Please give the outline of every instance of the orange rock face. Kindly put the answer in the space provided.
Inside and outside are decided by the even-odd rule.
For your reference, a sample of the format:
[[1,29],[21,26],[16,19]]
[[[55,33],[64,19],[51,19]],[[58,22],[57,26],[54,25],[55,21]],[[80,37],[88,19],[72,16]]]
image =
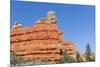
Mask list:
[[[49,22],[47,19],[43,19],[37,22],[37,23],[30,27],[26,28],[21,26],[22,25],[16,24],[15,25],[12,29],[11,32],[11,51],[15,53],[18,56],[20,56],[26,59],[32,59],[39,60],[46,59],[50,61],[55,61],[55,62],[59,60],[61,58],[62,52],[61,50],[65,51],[67,54],[73,57],[75,56],[75,49],[74,45],[70,42],[63,42],[62,35],[62,33],[61,32],[57,30],[56,21],[55,22],[51,22],[50,23],[50,19],[49,17]],[[53,16],[53,21],[54,21],[54,17]],[[52,16],[51,19],[52,21]]]
[[63,44],[63,49],[66,54],[75,59],[76,57],[76,52],[75,49],[76,51],[74,44],[72,42],[68,41],[64,41]]

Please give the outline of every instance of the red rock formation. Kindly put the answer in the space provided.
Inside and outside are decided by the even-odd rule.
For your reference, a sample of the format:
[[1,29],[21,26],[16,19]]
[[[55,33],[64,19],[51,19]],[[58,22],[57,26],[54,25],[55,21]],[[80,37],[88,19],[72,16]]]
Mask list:
[[76,58],[76,53],[75,49],[76,51],[74,44],[70,41],[64,41],[63,44],[63,49],[65,53],[74,59]]
[[[63,44],[62,36],[62,32],[58,31],[57,28],[56,23],[56,19],[53,15],[53,20],[52,17],[50,19],[50,16],[52,12],[48,13],[50,14],[48,18],[47,16],[47,19],[42,19],[37,22],[37,23],[30,27],[26,28],[23,27],[19,24],[15,23],[15,24],[12,29],[11,32],[11,51],[15,53],[18,56],[20,56],[27,59],[27,58],[30,59],[35,59],[37,60],[42,59],[40,60],[44,59],[48,59],[50,61],[58,61],[61,57],[61,52],[62,48],[64,48],[63,50],[67,53],[72,56],[75,54],[75,48],[73,44],[68,42],[64,42]],[[49,18],[49,21],[48,19]],[[51,19],[51,22],[50,20]]]

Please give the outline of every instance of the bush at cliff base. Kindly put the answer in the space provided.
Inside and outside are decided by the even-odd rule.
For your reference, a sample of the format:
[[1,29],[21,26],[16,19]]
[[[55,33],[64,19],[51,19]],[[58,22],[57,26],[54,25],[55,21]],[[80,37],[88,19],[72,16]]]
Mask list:
[[75,59],[74,59],[66,54],[63,54],[63,56],[60,60],[59,63],[71,63],[76,62]]

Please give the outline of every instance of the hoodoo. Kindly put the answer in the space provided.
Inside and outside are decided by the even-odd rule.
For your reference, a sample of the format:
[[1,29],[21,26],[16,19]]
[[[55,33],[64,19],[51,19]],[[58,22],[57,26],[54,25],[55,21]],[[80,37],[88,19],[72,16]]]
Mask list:
[[47,17],[45,18],[43,18],[39,20],[33,25],[30,27],[22,27],[21,24],[15,23],[16,24],[12,27],[11,34],[11,52],[13,52],[17,55],[15,56],[19,56],[22,57],[26,59],[37,60],[42,60],[47,59],[48,61],[55,62],[55,63],[60,60],[61,57],[63,52],[67,53],[70,56],[74,58],[75,58],[75,47],[73,43],[69,41],[64,41],[62,36],[63,34],[62,32],[57,29],[56,18],[55,12],[51,11],[50,10],[47,14]]

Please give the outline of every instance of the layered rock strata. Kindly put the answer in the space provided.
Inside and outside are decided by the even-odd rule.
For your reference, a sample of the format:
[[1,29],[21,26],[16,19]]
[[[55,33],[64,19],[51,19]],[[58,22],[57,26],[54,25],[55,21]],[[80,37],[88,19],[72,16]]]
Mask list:
[[66,41],[67,42],[63,41],[62,34],[62,32],[60,31],[58,31],[56,23],[56,20],[55,13],[51,11],[49,12],[48,13],[47,18],[43,18],[37,21],[33,26],[29,27],[22,27],[22,25],[17,23],[17,21],[13,27],[12,26],[11,35],[11,52],[13,52],[18,56],[22,57],[26,59],[41,60],[42,60],[46,59],[50,61],[55,62],[59,61],[61,57],[63,52],[65,51],[65,53],[66,53],[70,56],[75,57],[75,48],[73,44],[73,43]]

